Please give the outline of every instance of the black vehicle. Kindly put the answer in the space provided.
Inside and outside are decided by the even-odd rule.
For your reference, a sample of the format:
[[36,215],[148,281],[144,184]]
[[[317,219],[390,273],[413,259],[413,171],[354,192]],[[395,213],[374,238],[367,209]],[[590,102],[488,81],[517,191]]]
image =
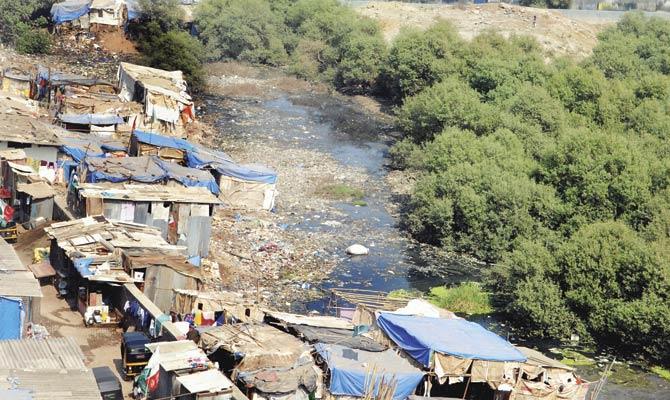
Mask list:
[[119,380],[109,367],[103,366],[105,367],[100,367],[92,368],[92,371],[95,377],[101,396],[103,400],[123,400],[122,386]]
[[127,332],[123,334],[121,345],[121,357],[123,361],[124,379],[128,380],[141,372],[148,363],[152,353],[144,346],[150,342],[150,339],[144,334],[140,332]]

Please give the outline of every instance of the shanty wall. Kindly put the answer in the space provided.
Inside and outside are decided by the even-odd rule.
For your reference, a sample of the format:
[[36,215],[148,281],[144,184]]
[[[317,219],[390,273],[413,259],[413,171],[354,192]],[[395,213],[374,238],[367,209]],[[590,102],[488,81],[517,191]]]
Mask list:
[[2,80],[2,91],[8,94],[13,95],[29,98],[30,94],[30,81],[25,81],[13,79],[5,76]]
[[[195,256],[206,257],[208,254],[211,231],[212,218],[210,214],[210,206],[206,204],[199,204],[160,202],[137,202],[95,199],[90,198],[85,200],[86,216],[100,215],[101,214],[110,219],[120,220],[126,222],[133,222],[155,227],[160,229],[162,235],[169,243],[188,247],[188,256]],[[170,219],[176,222],[173,224],[169,224]]]
[[149,266],[146,270],[144,281],[145,282],[144,293],[152,302],[162,310],[171,310],[174,300],[175,295],[173,288],[192,290],[198,290],[197,279],[175,272],[173,269],[160,266]]
[[257,182],[245,181],[229,177],[224,175],[220,175],[217,180],[221,192],[219,197],[227,206],[255,210],[271,210],[274,206],[276,194],[275,185],[271,184]]
[[[33,144],[29,147],[23,148],[22,149],[25,153],[27,158],[36,160],[40,160],[54,163],[57,161],[58,149],[56,146],[42,146]],[[9,149],[8,141],[0,141],[0,150]]]

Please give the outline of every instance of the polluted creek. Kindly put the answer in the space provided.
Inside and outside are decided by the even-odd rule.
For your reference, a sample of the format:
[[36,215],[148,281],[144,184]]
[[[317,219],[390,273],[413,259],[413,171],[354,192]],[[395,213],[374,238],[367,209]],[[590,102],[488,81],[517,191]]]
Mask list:
[[529,6],[498,3],[449,5],[405,2],[340,2],[333,0],[77,0],[0,2],[0,399],[158,400],[211,398],[226,400],[414,400],[421,398],[485,400],[666,400],[670,389],[669,323],[668,185],[666,122],[670,19],[661,4],[635,4],[646,12],[580,10],[594,5],[539,0]]

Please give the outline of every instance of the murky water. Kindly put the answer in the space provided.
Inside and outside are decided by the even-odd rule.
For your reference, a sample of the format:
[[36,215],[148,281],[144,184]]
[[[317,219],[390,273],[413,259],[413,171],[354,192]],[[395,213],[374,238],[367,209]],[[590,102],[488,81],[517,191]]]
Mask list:
[[[398,221],[386,208],[393,201],[383,177],[388,173],[386,156],[393,139],[393,127],[361,111],[355,104],[336,96],[310,94],[301,96],[284,96],[259,102],[255,101],[228,99],[233,101],[234,107],[218,108],[219,98],[208,98],[209,110],[217,113],[217,119],[226,132],[241,140],[272,140],[290,149],[296,146],[326,153],[344,165],[363,168],[371,178],[365,189],[367,206],[360,207],[347,203],[337,203],[332,211],[305,214],[290,220],[287,229],[304,230],[311,232],[334,229],[322,223],[327,220],[336,220],[347,226],[345,239],[328,250],[334,254],[343,254],[348,244],[361,243],[370,249],[369,256],[353,257],[342,257],[328,279],[317,284],[324,289],[343,287],[387,291],[398,289],[415,289],[424,291],[433,286],[478,278],[478,267],[458,258],[446,257],[429,246],[421,246],[406,236],[398,226]],[[670,398],[669,383],[653,375],[637,371],[630,374],[627,382],[608,384],[601,393],[599,399],[665,400]],[[327,312],[328,296],[303,304],[294,311],[318,310]],[[478,321],[505,336],[505,329],[492,318]],[[597,379],[600,368],[577,368],[588,379]],[[295,135],[298,130],[304,134]]]

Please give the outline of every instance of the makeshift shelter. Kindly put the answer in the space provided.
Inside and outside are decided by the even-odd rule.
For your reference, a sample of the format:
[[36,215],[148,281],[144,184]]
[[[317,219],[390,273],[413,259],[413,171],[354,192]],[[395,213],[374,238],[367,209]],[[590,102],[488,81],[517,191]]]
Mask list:
[[166,184],[172,186],[201,187],[207,188],[212,194],[219,194],[219,189],[213,177],[205,171],[181,166],[163,161],[154,156],[148,157],[111,158],[87,158],[82,161],[80,171],[80,182],[94,183],[103,182],[110,182],[114,183],[125,182],[153,183]]
[[50,12],[52,21],[57,25],[58,25],[68,22],[74,23],[82,17],[88,16],[92,0],[68,0],[63,2],[53,4]]
[[177,313],[184,314],[193,314],[198,310],[203,313],[203,320],[202,325],[208,326],[208,325],[228,323],[239,323],[237,322],[258,323],[263,322],[265,315],[259,306],[255,301],[244,298],[241,294],[235,292],[223,291],[203,291],[189,290],[174,288],[174,299],[171,310]]
[[43,162],[52,164],[54,168],[60,143],[57,134],[61,129],[38,120],[25,105],[19,105],[3,97],[0,101],[0,150],[15,149],[21,149],[26,153],[27,162],[37,171]]
[[584,400],[589,388],[589,382],[583,380],[576,375],[573,368],[548,357],[536,350],[517,345],[517,349],[527,357],[527,361],[521,365],[521,375],[512,393],[511,400],[528,400],[552,398],[575,400]]
[[162,238],[173,244],[185,247],[189,256],[206,257],[208,254],[214,208],[222,203],[207,188],[195,186],[190,187],[155,185],[143,185],[104,182],[80,184],[77,188],[77,201],[72,207],[82,216],[103,215],[112,219],[149,225],[160,230]]
[[307,398],[308,393],[314,392],[318,385],[319,376],[315,370],[315,366],[308,347],[299,340],[268,325],[258,324],[238,324],[234,325],[224,325],[207,329],[202,333],[201,342],[211,359],[224,366],[224,369],[231,372],[233,380],[243,385],[260,399],[281,397],[290,395],[294,398]]
[[135,130],[132,135],[129,150],[132,156],[154,155],[166,160],[179,162],[189,167],[209,171],[213,176],[220,190],[220,196],[226,205],[233,207],[269,210],[273,208],[277,192],[275,188],[278,173],[266,167],[257,165],[243,165],[235,163],[226,153],[193,144],[183,139],[167,137],[161,135]]
[[273,311],[266,311],[266,321],[274,326],[277,326],[311,344],[319,343],[332,344],[337,344],[354,349],[359,349],[372,352],[380,352],[386,350],[388,347],[366,336],[354,334],[355,326],[348,321],[341,318],[326,316],[305,316]]
[[22,339],[25,325],[32,321],[33,315],[39,314],[39,299],[42,295],[39,282],[20,260],[14,249],[4,239],[0,238],[0,272],[0,340],[15,339]]
[[1,89],[4,93],[25,98],[30,98],[31,90],[32,78],[30,74],[15,68],[6,68],[2,74],[2,84]]
[[52,265],[67,281],[71,285],[78,288],[76,300],[79,310],[87,323],[93,318],[95,323],[117,324],[123,312],[121,310],[124,304],[123,293],[119,284],[138,282],[144,282],[144,277],[129,276],[130,270],[124,265],[123,252],[138,249],[150,250],[175,249],[160,237],[160,231],[143,225],[109,220],[100,216],[53,224],[45,230],[51,240],[50,261]]
[[48,338],[41,340],[29,339],[0,341],[0,399],[14,399],[13,394],[18,393],[29,393],[29,400],[48,400],[65,399],[88,400],[102,400],[95,378],[91,370],[86,367],[85,362],[86,358],[74,339],[69,337],[63,338]]
[[128,11],[124,0],[93,0],[90,6],[89,17],[92,31],[98,31],[110,28],[118,28],[124,26],[128,20]]
[[19,206],[15,208],[18,212],[15,220],[18,222],[48,221],[53,219],[53,212],[55,192],[51,185],[43,181],[31,183],[18,183],[16,190],[20,195],[16,197],[19,201]]
[[[182,341],[151,343],[145,346],[153,353],[148,365],[156,363],[159,367],[157,387],[153,388],[143,385],[144,392],[148,394],[150,398],[168,398],[175,397],[187,399],[200,399],[227,400],[234,397],[233,383],[218,370],[214,366],[203,352],[193,341],[187,340]],[[150,372],[147,367],[142,375],[146,377]]]
[[[314,348],[325,364],[330,374],[328,387],[331,394],[338,396],[366,397],[379,394],[381,385],[388,386],[387,390],[392,391],[392,398],[398,400],[406,398],[414,392],[425,376],[423,371],[398,355],[392,349],[381,352],[372,352],[351,348],[337,344],[330,344],[316,343]],[[369,393],[372,386],[374,393]]]
[[127,101],[135,101],[144,105],[143,114],[136,117],[133,122],[134,127],[168,134],[172,136],[180,136],[184,131],[184,125],[195,119],[195,112],[193,102],[187,91],[187,86],[181,71],[168,71],[126,63],[120,63],[118,76],[120,96]]

